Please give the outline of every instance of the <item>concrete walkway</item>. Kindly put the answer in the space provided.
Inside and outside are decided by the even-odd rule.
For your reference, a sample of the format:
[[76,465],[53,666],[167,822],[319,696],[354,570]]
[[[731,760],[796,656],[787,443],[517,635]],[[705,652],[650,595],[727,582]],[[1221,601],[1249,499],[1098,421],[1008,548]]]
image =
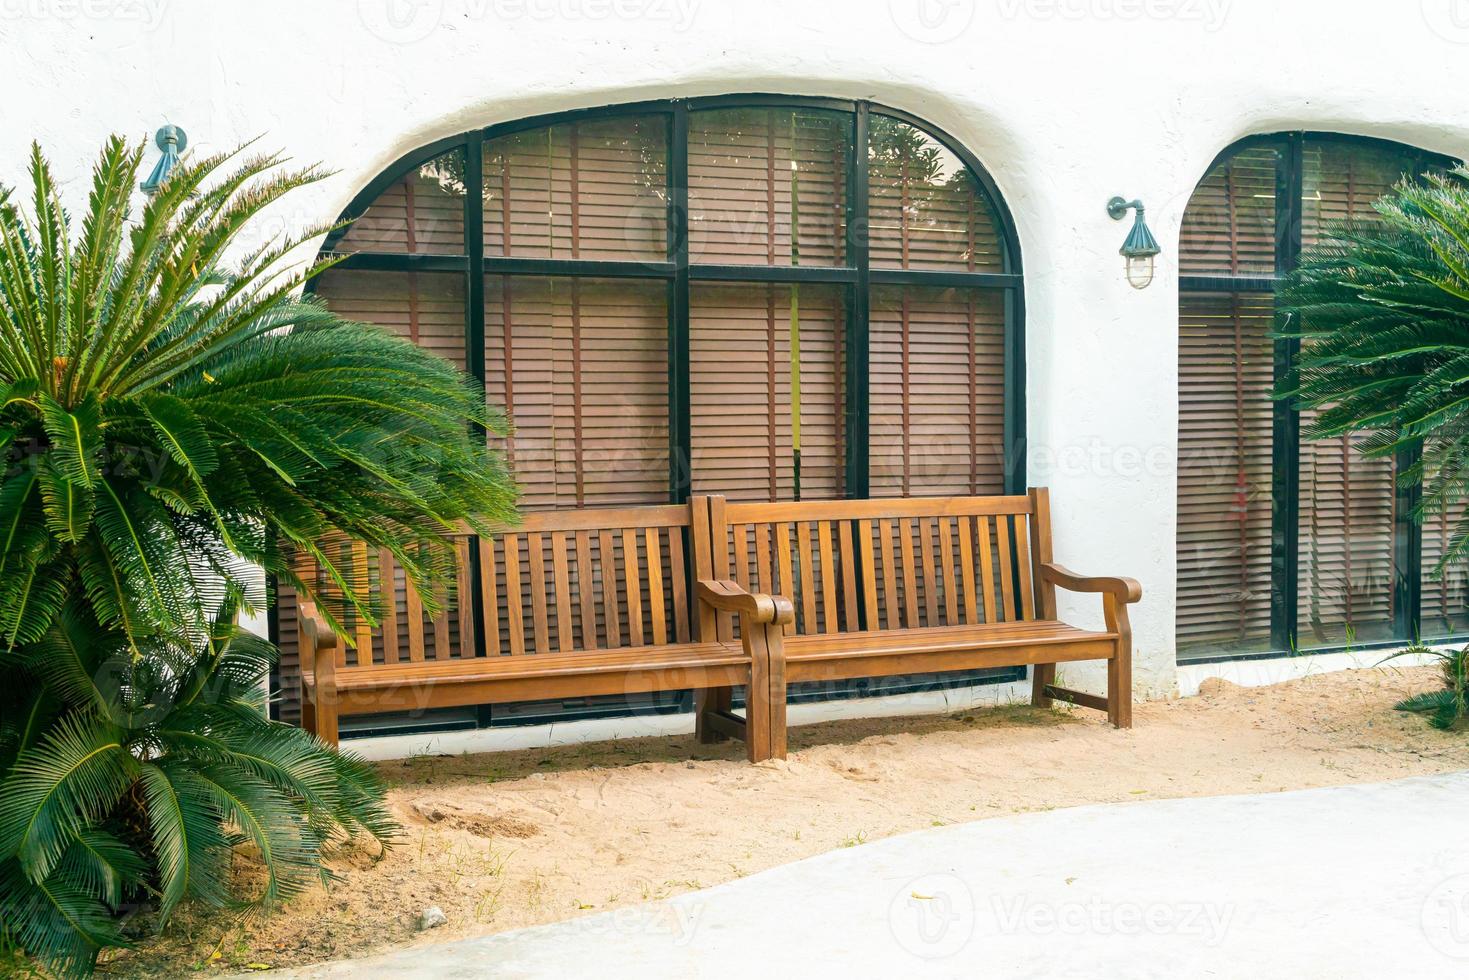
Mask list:
[[384,956],[273,974],[293,978],[561,978],[1006,977],[1247,977],[1252,978],[1469,977],[1469,773],[1276,794],[1081,807],[945,827],[834,852],[663,902],[478,939],[407,949]]

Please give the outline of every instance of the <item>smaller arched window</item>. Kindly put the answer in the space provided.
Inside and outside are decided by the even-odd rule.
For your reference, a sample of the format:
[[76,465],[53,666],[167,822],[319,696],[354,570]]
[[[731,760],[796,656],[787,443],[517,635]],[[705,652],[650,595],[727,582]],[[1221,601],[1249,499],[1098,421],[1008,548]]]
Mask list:
[[1296,266],[1302,248],[1322,240],[1334,220],[1373,215],[1373,204],[1397,182],[1449,164],[1445,159],[1401,144],[1324,134],[1295,133],[1251,138],[1223,153],[1196,189],[1185,214],[1180,243],[1178,554],[1177,640],[1180,657],[1328,648],[1411,638],[1422,632],[1435,635],[1434,611],[1451,607],[1462,618],[1469,598],[1462,574],[1441,582],[1419,578],[1437,560],[1432,527],[1419,534],[1397,485],[1395,461],[1362,457],[1356,437],[1328,442],[1300,440],[1303,417],[1291,404],[1272,399],[1274,385],[1296,355],[1295,342],[1278,338],[1274,294],[1279,277]]

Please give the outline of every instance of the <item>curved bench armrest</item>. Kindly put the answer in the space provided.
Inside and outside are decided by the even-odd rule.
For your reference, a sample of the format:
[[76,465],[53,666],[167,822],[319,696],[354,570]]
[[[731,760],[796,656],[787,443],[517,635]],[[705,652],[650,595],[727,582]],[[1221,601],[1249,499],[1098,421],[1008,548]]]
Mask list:
[[727,580],[698,580],[695,587],[699,601],[717,610],[751,617],[756,623],[772,623],[784,625],[794,621],[794,607],[790,600],[783,596],[748,592],[736,582]]
[[1123,577],[1101,576],[1084,577],[1052,561],[1040,565],[1042,578],[1047,582],[1073,592],[1109,594],[1122,604],[1135,603],[1141,599],[1142,592],[1141,585],[1135,579]]

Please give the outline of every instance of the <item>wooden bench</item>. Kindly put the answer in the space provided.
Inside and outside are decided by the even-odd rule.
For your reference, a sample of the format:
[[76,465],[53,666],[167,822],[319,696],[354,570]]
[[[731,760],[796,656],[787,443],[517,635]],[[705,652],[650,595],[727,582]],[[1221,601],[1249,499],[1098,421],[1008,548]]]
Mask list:
[[[686,505],[526,514],[523,526],[491,538],[459,537],[459,602],[431,620],[388,554],[369,555],[362,545],[342,545],[386,600],[383,624],[348,623],[349,647],[303,605],[300,617],[304,726],[335,745],[341,716],[558,698],[694,690],[697,734],[703,742],[742,737],[752,762],[785,755],[787,684],[1034,664],[1033,700],[1043,705],[1056,698],[1105,711],[1117,727],[1131,725],[1131,639],[1126,606],[1141,597],[1137,582],[1122,578],[1082,578],[1053,563],[1047,491],[1037,488],[1026,496],[762,503],[730,503],[722,497],[697,497]],[[1056,588],[1102,595],[1105,629],[1085,630],[1058,621]],[[1057,662],[1106,660],[1106,698],[1056,686]],[[731,710],[735,686],[747,689],[745,716]],[[477,555],[478,583],[469,571]]]
[[[1124,577],[1079,577],[1053,561],[1048,491],[1034,488],[1026,496],[849,500],[787,503],[735,503],[718,496],[694,501],[697,519],[709,521],[713,577],[732,591],[765,593],[790,597],[796,615],[770,638],[772,671],[784,667],[784,684],[1033,664],[1033,702],[1044,706],[1057,699],[1105,711],[1114,726],[1131,726],[1131,637],[1127,606],[1141,598],[1140,584]],[[1056,589],[1101,595],[1105,627],[1086,631],[1057,619]],[[1058,687],[1054,681],[1057,662],[1106,660],[1107,697]],[[696,723],[701,741],[719,741],[729,729],[729,689],[704,691],[696,704]],[[772,752],[779,757],[786,753],[784,698],[772,697]],[[725,640],[739,634],[743,627],[725,614],[716,625],[716,635]]]
[[[350,557],[368,566],[369,581],[389,599],[383,625],[348,624],[349,649],[306,604],[302,610],[303,726],[336,745],[342,716],[531,700],[746,686],[751,693],[745,719],[731,715],[705,721],[722,735],[744,738],[751,762],[774,754],[772,719],[785,702],[778,664],[772,666],[783,627],[794,618],[789,601],[728,586],[696,585],[690,594],[685,556],[691,543],[694,568],[709,568],[708,522],[693,522],[693,505],[526,514],[521,527],[490,539],[460,538],[459,603],[430,622],[388,554],[368,555],[361,545]],[[716,612],[737,619],[739,638],[720,639],[690,623],[690,611],[711,624]],[[478,552],[479,586],[474,596],[467,558],[472,547]],[[474,642],[477,604],[484,643]]]

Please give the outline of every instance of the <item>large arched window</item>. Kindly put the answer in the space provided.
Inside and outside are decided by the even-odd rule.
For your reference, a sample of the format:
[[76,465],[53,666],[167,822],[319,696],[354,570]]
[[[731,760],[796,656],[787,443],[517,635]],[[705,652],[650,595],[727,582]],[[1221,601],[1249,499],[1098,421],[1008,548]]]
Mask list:
[[1349,441],[1301,441],[1301,415],[1290,403],[1271,399],[1275,381],[1297,355],[1293,342],[1277,338],[1273,294],[1279,277],[1296,266],[1302,247],[1322,239],[1333,219],[1372,215],[1372,204],[1395,183],[1450,161],[1401,144],[1326,134],[1291,133],[1250,138],[1222,153],[1195,191],[1184,218],[1180,244],[1178,555],[1177,642],[1180,659],[1367,645],[1454,632],[1467,621],[1463,574],[1435,581],[1427,576],[1441,553],[1439,522],[1421,530],[1407,517],[1412,494],[1395,486],[1399,461],[1365,459]]
[[[898,111],[862,102],[770,96],[733,96],[645,103],[558,114],[471,131],[411,153],[367,187],[342,216],[353,222],[324,246],[350,256],[318,279],[314,289],[333,309],[406,335],[466,368],[515,427],[505,447],[530,510],[681,501],[693,492],[768,499],[1004,492],[1023,488],[1023,304],[1018,246],[1007,210],[976,160],[938,130]],[[283,687],[289,674],[290,629],[282,614]]]

